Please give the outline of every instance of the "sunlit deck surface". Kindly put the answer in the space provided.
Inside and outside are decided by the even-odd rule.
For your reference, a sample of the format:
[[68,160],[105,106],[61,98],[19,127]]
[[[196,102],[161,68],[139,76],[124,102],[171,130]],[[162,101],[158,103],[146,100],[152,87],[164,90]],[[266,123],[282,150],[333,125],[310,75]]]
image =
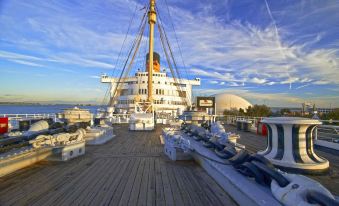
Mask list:
[[192,161],[183,161],[173,162],[163,155],[163,147],[160,143],[159,137],[161,130],[159,126],[155,132],[128,132],[127,125],[119,125],[115,127],[116,137],[107,144],[100,146],[92,146],[86,147],[86,155],[67,162],[50,162],[44,161],[0,179],[0,205],[196,205],[236,205],[233,201],[199,165]]
[[[322,175],[309,175],[307,176],[319,182],[329,190],[335,195],[339,195],[339,152],[331,149],[327,149],[322,147],[315,147],[315,153],[320,156],[326,158],[330,163],[330,170],[328,174]],[[254,133],[250,132],[245,132],[237,131],[235,126],[225,125],[226,131],[230,132],[234,132],[240,134],[241,138],[238,142],[246,146],[246,149],[252,152],[255,152],[263,150],[266,148],[266,137],[260,136]]]

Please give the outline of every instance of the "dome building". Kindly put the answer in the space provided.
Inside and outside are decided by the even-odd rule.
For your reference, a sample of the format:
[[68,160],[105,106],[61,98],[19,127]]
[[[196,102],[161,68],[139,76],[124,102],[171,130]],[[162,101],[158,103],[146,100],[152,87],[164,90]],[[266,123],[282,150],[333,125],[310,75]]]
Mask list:
[[243,98],[239,96],[231,94],[225,93],[221,93],[223,94],[219,94],[215,95],[216,108],[216,112],[217,114],[221,114],[225,111],[223,110],[231,110],[233,109],[238,110],[241,108],[245,110],[245,112],[248,107],[248,106],[252,106],[252,104]]

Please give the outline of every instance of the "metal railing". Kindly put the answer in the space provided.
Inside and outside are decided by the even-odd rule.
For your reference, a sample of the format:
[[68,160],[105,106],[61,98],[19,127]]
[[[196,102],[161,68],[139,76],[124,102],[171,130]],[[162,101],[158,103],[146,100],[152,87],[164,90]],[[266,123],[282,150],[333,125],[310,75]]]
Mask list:
[[114,124],[128,123],[130,118],[131,114],[112,114],[112,115],[108,117],[109,121],[113,123]]
[[327,125],[321,125],[317,127],[316,139],[318,140],[322,140],[332,142],[339,143],[339,126]]
[[[316,140],[322,140],[335,143],[339,143],[339,126],[338,126],[332,124],[338,124],[339,120],[318,120],[323,123],[323,125],[319,125],[315,131],[314,136]],[[222,121],[223,122],[227,124],[236,125],[237,120],[245,120],[250,121],[252,122],[251,127],[251,129],[256,131],[257,129],[258,124],[261,120],[265,118],[266,117],[256,117],[240,116],[236,116],[228,115],[224,116],[220,115],[222,116],[217,116],[216,120]]]
[[[324,125],[317,126],[317,130],[315,134],[316,139],[329,141],[339,143],[339,126],[331,125],[332,124],[338,124],[339,120],[320,120]],[[237,121],[242,120],[249,121],[251,122],[250,129],[256,132],[258,124],[261,120],[266,117],[253,117],[245,116],[223,115],[208,115],[212,121],[220,121],[224,123],[224,124],[235,125]],[[56,121],[57,115],[54,113],[44,113],[42,114],[0,114],[0,117],[8,117],[10,124],[12,128],[17,128],[19,120],[30,119],[44,119],[51,118]],[[109,118],[111,122],[116,124],[125,123],[129,123],[129,121],[131,114],[113,114]],[[160,119],[168,118],[170,116],[159,116],[159,120]],[[171,115],[170,120],[174,120]]]
[[52,113],[44,113],[42,114],[0,114],[0,117],[7,117],[12,120],[17,119],[17,120],[28,119],[36,119],[47,118],[51,118],[55,119],[56,118],[56,114]]
[[47,119],[52,118],[55,122],[57,117],[56,114],[52,113],[45,113],[41,114],[0,114],[0,117],[7,117],[9,122],[9,128],[11,129],[15,129],[19,128],[19,121],[21,120],[30,119],[28,120],[35,119]]

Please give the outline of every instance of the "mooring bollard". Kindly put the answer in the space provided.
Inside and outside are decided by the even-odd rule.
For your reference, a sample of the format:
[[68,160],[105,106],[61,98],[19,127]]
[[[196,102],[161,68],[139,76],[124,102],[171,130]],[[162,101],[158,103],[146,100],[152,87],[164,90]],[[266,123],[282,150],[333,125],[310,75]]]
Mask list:
[[326,172],[329,167],[329,161],[314,154],[313,145],[312,133],[316,126],[321,124],[321,122],[317,120],[297,117],[276,117],[274,118],[266,118],[261,121],[266,124],[268,130],[267,147],[265,151],[257,152],[262,155],[263,155],[268,159],[276,166],[284,170],[289,171],[309,174]]

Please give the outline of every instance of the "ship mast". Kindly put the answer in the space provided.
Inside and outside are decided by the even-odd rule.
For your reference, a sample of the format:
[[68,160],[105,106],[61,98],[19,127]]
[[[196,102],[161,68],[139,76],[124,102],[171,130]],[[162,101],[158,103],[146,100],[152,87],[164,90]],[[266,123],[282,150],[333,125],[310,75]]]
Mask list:
[[152,81],[153,73],[153,66],[154,68],[153,61],[154,42],[154,25],[156,22],[156,21],[155,0],[150,0],[150,9],[148,13],[149,32],[149,55],[148,74],[148,102],[154,103],[153,102],[152,92],[153,90],[153,79]]

